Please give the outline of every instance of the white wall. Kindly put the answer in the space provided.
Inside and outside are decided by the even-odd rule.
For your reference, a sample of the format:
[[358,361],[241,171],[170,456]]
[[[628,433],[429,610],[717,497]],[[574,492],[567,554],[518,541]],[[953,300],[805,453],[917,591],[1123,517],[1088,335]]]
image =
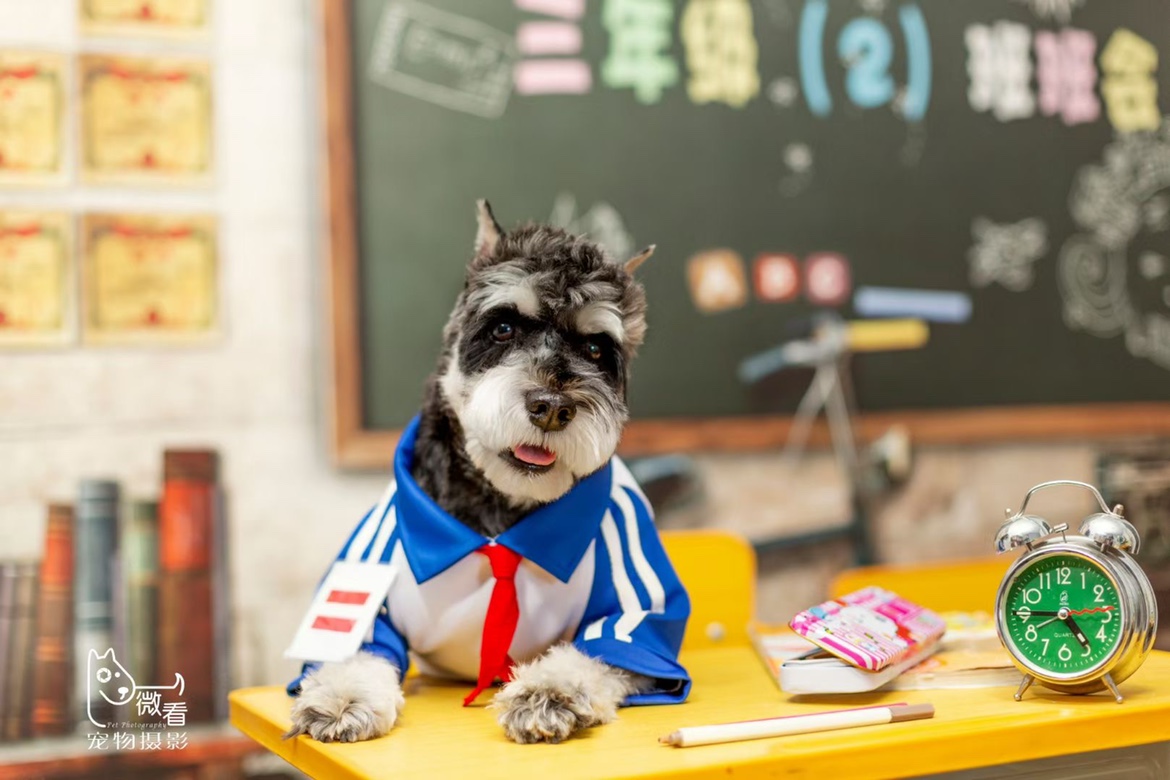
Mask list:
[[[209,55],[215,68],[217,177],[214,187],[194,192],[73,186],[64,190],[27,193],[0,191],[0,204],[93,209],[209,211],[219,215],[225,335],[214,345],[186,349],[73,348],[24,354],[0,353],[0,556],[40,556],[46,501],[72,499],[79,478],[104,475],[121,480],[129,496],[152,496],[159,490],[161,450],[166,446],[210,445],[222,452],[229,513],[237,685],[284,682],[294,667],[279,658],[316,583],[345,535],[381,490],[381,476],[337,473],[325,456],[323,331],[314,27],[308,0],[218,0],[213,40],[184,50]],[[879,549],[892,560],[948,557],[985,551],[1003,505],[1018,501],[1027,486],[1050,477],[1091,477],[1091,453],[1085,446],[936,451],[924,457],[910,487],[887,507],[877,524]],[[708,499],[673,519],[682,525],[710,524],[762,533],[834,522],[845,516],[839,481],[828,458],[813,459],[791,483],[780,478],[776,456],[713,456],[700,458]],[[158,44],[81,41],[76,31],[74,0],[0,0],[0,46],[79,50],[164,51]],[[816,558],[772,560],[761,601],[764,616],[780,621],[821,594],[831,572],[847,564],[845,552],[831,550]]]
[[[220,449],[228,489],[238,683],[281,680],[292,668],[279,655],[331,552],[381,489],[379,476],[338,476],[324,456],[317,349],[321,306],[317,224],[314,85],[309,62],[311,38],[306,0],[219,0],[214,6],[214,37],[204,45],[184,45],[184,51],[209,55],[216,73],[216,184],[197,192],[72,186],[64,191],[27,193],[0,192],[0,206],[36,204],[74,209],[209,211],[220,216],[224,337],[212,345],[187,349],[74,347],[26,354],[0,353],[0,555],[40,556],[46,501],[72,499],[78,478],[106,475],[121,480],[129,496],[157,495],[163,447],[205,444]],[[74,0],[0,0],[0,45],[58,50],[175,51],[163,44],[92,42],[79,39]]]

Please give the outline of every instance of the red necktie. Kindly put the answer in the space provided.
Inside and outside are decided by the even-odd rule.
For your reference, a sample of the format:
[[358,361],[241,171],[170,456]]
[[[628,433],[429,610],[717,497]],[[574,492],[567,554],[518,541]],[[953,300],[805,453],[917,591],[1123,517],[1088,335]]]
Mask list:
[[485,619],[481,648],[481,660],[476,688],[464,699],[464,706],[468,706],[498,677],[504,682],[511,681],[513,661],[507,654],[518,624],[519,608],[514,577],[522,558],[519,554],[501,545],[493,543],[480,548],[478,552],[485,555],[489,560],[496,582],[491,595]]

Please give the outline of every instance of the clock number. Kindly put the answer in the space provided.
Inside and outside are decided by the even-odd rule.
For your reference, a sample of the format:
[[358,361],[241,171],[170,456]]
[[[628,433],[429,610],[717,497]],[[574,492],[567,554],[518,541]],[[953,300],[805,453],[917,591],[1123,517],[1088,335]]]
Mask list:
[[1080,574],[1082,581],[1081,587],[1083,591],[1087,587],[1086,574],[1083,570]]
[[1035,642],[1038,636],[1036,626],[1030,623],[1025,630],[1025,637],[1027,641],[1031,642]]
[[1043,645],[1042,651],[1042,655],[1047,655],[1047,652],[1050,640],[1047,638],[1043,638],[1041,641]]
[[1047,572],[1043,572],[1038,575],[1038,580],[1040,588],[1047,590],[1051,587],[1051,573]]
[[1066,644],[1062,644],[1057,652],[1058,658],[1062,661],[1068,661],[1072,658],[1072,653]]
[[1104,614],[1105,614],[1105,618],[1102,620],[1102,624],[1108,624],[1112,622],[1112,617],[1113,613],[1112,610],[1106,610]]
[[1104,588],[1102,585],[1098,584],[1094,586],[1095,602],[1103,602]]
[[1095,634],[1095,638],[1102,641],[1107,641],[1104,625],[1103,623],[1099,628],[1097,633]]
[[1024,590],[1023,595],[1024,601],[1028,604],[1038,604],[1043,596],[1039,588],[1028,588]]
[[1057,572],[1058,576],[1058,584],[1066,585],[1070,584],[1071,570],[1069,567],[1060,567]]
[[1082,653],[1082,657],[1088,657],[1092,652],[1091,646],[1086,645]]

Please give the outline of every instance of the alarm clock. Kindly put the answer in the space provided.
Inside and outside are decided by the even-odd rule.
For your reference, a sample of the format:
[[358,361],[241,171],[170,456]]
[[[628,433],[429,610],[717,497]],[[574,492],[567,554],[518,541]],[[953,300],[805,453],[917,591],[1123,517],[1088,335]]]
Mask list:
[[[997,553],[1024,548],[1024,553],[1008,569],[998,589],[994,610],[998,636],[1023,678],[1014,698],[1019,702],[1033,681],[1062,694],[1087,694],[1108,689],[1119,704],[1124,700],[1117,686],[1137,670],[1152,648],[1157,628],[1156,600],[1150,581],[1134,558],[1140,543],[1136,528],[1123,517],[1120,504],[1110,509],[1096,488],[1083,482],[1060,480],[1039,484],[1028,491],[1018,512],[1010,510],[996,537]],[[1040,516],[1025,514],[1030,497],[1039,491],[1060,485],[1090,490],[1102,510],[1083,520],[1077,534],[1069,533],[1067,523],[1052,527]]]

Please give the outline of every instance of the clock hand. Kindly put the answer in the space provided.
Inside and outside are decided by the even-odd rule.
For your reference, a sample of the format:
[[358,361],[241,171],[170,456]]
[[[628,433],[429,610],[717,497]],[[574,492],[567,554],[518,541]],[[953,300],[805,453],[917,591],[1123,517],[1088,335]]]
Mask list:
[[1036,625],[1036,629],[1044,627],[1063,618],[1056,616]]
[[1022,615],[1026,615],[1044,617],[1055,617],[1060,614],[1056,611],[1041,611],[1026,609],[1024,610],[1016,610],[1012,613],[1018,616]]
[[1064,623],[1070,628],[1078,641],[1085,649],[1089,649],[1090,646],[1085,636],[1074,619],[1070,616],[1064,618]]

